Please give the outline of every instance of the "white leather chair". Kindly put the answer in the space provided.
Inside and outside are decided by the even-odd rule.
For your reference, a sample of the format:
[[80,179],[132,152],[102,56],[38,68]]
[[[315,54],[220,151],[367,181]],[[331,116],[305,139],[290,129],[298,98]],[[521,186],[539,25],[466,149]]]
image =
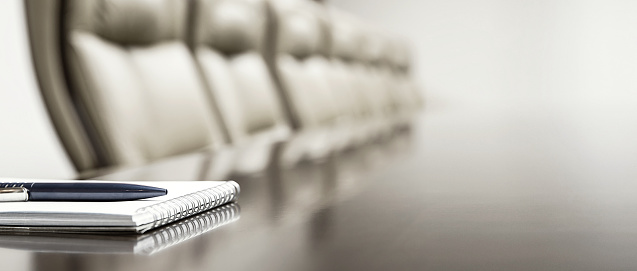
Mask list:
[[40,92],[58,137],[64,148],[66,154],[73,164],[77,175],[81,174],[85,171],[99,167],[100,163],[87,134],[74,107],[65,78],[65,70],[63,65],[61,34],[61,0],[49,0],[45,1],[33,0],[24,1],[25,11],[33,60],[33,66],[36,73]]
[[370,42],[366,29],[361,21],[348,13],[333,8],[329,10],[331,24],[332,42],[331,41],[333,69],[348,78],[351,94],[355,101],[348,106],[353,109],[354,115],[359,125],[354,126],[356,131],[353,136],[352,142],[358,145],[371,141],[378,137],[380,129],[384,126],[379,116],[383,97],[378,95],[380,89],[382,89],[380,78],[370,72],[368,64],[370,58],[375,58],[378,50],[376,44]]
[[341,113],[338,128],[341,132],[341,136],[342,140],[337,147],[341,150],[350,147],[360,145],[366,142],[369,134],[365,128],[365,124],[367,117],[367,98],[364,91],[360,86],[359,81],[355,79],[355,76],[350,65],[358,56],[361,44],[361,34],[350,15],[344,13],[338,10],[328,9],[330,41],[329,50],[331,77],[330,81],[332,89],[336,91],[338,97],[337,102]]
[[373,133],[378,137],[386,137],[391,133],[393,128],[392,124],[393,120],[391,89],[394,87],[382,65],[382,59],[384,48],[383,38],[381,34],[377,29],[373,29],[368,25],[361,25],[361,30],[363,34],[357,69],[364,78],[363,80],[368,83],[366,90],[366,95],[370,100],[373,129]]
[[183,39],[186,28],[187,1],[179,0],[69,0],[66,9],[66,57],[73,97],[77,107],[84,117],[83,122],[93,139],[106,166],[122,166],[146,163],[170,156],[217,147],[223,144],[222,132],[205,94],[204,85],[198,75],[195,63]]
[[398,102],[404,118],[410,119],[419,110],[423,108],[424,104],[424,98],[418,83],[411,73],[411,56],[409,47],[406,41],[396,38],[388,45],[389,50],[388,57],[389,55],[388,61],[391,71],[392,69],[393,84],[397,86],[395,90],[398,94]]
[[328,35],[324,19],[319,13],[322,7],[315,3],[301,0],[273,0],[269,2],[273,11],[276,29],[273,62],[271,66],[280,91],[296,133],[294,137],[286,143],[280,156],[280,162],[284,165],[290,165],[304,159],[317,159],[325,157],[334,149],[332,143],[336,134],[333,129],[340,113],[337,105],[334,101],[338,98],[332,90],[329,83],[330,73],[330,65],[327,55],[327,42]]
[[208,87],[211,100],[219,110],[229,143],[237,150],[234,167],[235,174],[249,174],[259,172],[268,166],[275,145],[289,137],[291,131],[284,114],[280,98],[262,54],[267,24],[267,12],[265,2],[257,0],[198,0],[193,7],[193,15],[195,19],[192,41],[194,53]]

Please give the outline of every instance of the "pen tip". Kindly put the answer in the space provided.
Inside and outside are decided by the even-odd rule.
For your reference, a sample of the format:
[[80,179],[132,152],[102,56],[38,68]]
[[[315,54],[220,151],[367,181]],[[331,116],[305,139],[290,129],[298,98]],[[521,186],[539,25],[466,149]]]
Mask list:
[[162,188],[153,187],[153,188],[148,190],[147,192],[151,194],[153,194],[153,196],[160,196],[167,195],[168,191],[166,190],[168,189]]

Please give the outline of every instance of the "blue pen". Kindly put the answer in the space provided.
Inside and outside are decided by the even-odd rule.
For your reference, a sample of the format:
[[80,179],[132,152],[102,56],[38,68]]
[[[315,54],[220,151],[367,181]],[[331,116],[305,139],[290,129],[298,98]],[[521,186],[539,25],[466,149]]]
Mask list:
[[33,182],[13,182],[9,183],[0,183],[0,201],[8,202],[19,201],[125,201],[149,198],[166,195],[168,190],[161,188],[133,184],[117,183],[75,182],[64,183]]

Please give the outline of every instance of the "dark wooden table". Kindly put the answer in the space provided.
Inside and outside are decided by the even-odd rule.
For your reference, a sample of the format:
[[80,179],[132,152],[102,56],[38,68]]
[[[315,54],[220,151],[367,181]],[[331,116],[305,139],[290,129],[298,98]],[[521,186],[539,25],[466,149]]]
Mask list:
[[[0,252],[16,270],[417,270],[624,270],[637,268],[637,214],[635,144],[623,139],[631,128],[600,121],[588,122],[591,111],[568,103],[533,102],[511,99],[512,103],[474,104],[462,108],[434,105],[414,121],[413,129],[400,132],[382,142],[355,149],[314,163],[305,163],[289,169],[273,169],[261,175],[236,179],[242,186],[239,220],[150,255],[136,254],[129,249],[107,254],[3,248]],[[108,175],[105,179],[141,178],[149,176],[196,178],[199,169],[187,166],[191,158],[186,157],[132,173]],[[601,111],[612,117],[614,111]]]

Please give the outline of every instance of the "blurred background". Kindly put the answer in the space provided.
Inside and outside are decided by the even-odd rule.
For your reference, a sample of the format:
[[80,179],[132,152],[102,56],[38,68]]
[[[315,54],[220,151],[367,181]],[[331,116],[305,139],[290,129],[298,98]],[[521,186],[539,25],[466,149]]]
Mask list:
[[[577,1],[370,1],[342,0],[327,1],[326,5],[349,13],[370,25],[406,40],[411,49],[412,75],[425,97],[427,111],[423,123],[434,127],[424,130],[432,145],[459,146],[452,141],[461,126],[470,125],[494,128],[485,137],[493,140],[507,138],[511,135],[538,133],[535,139],[526,139],[521,143],[539,146],[549,154],[553,148],[567,148],[578,152],[577,159],[591,159],[591,163],[605,163],[608,170],[616,170],[635,158],[635,150],[623,145],[637,134],[635,123],[637,53],[633,46],[637,38],[634,15],[637,10],[637,2],[620,0],[606,1],[587,0]],[[1,11],[1,35],[6,38],[1,51],[0,124],[2,129],[0,172],[7,176],[60,177],[76,176],[72,164],[65,156],[64,149],[52,134],[54,130],[43,109],[30,56],[22,1],[3,1]],[[609,155],[604,160],[599,157],[600,153]],[[564,164],[573,157],[563,157]],[[474,137],[480,138],[478,128]],[[462,142],[473,141],[464,137]]]
[[[372,4],[365,1],[335,1],[331,2],[377,24],[408,36],[415,49],[415,73],[426,90],[426,109],[422,141],[425,146],[423,163],[431,166],[431,176],[446,176],[458,182],[467,178],[492,178],[495,172],[507,172],[528,183],[538,182],[556,185],[566,182],[566,187],[587,187],[603,190],[613,183],[629,185],[636,176],[633,162],[637,160],[637,147],[633,142],[637,131],[637,51],[634,46],[637,42],[636,18],[637,4],[633,1],[562,0],[558,1],[453,1],[376,1]],[[442,169],[451,164],[473,173],[458,174]],[[471,170],[460,165],[471,165]]]
[[630,27],[636,22],[632,15],[637,9],[637,4],[631,1],[598,1],[594,0],[572,1],[490,1],[376,1],[372,4],[367,1],[343,0],[329,3],[352,12],[375,24],[408,37],[415,49],[414,60],[418,77],[427,88],[430,103],[447,100],[495,98],[526,93],[530,95],[542,95],[546,98],[570,98],[572,102],[577,103],[592,99],[621,95],[631,96],[635,89],[636,53],[632,46],[637,38],[636,31]]
[[[247,175],[253,178],[236,178],[242,184],[242,216],[233,239],[221,232],[201,242],[215,245],[220,239],[241,244],[230,248],[220,246],[201,255],[201,270],[214,263],[224,266],[268,262],[273,270],[289,265],[289,257],[297,261],[293,267],[368,269],[418,266],[444,270],[482,267],[494,269],[630,269],[634,264],[634,225],[637,136],[637,2],[628,0],[504,0],[388,1],[334,0],[330,1],[254,0],[109,0],[115,10],[104,9],[91,0],[0,0],[0,177],[143,179],[224,179]],[[154,264],[158,258],[121,258],[121,266]],[[40,254],[40,265],[46,267],[56,254]],[[201,251],[196,243],[171,253]],[[20,261],[28,262],[29,254],[13,252]],[[103,263],[79,256],[87,265]],[[287,170],[263,172],[271,165]]]

